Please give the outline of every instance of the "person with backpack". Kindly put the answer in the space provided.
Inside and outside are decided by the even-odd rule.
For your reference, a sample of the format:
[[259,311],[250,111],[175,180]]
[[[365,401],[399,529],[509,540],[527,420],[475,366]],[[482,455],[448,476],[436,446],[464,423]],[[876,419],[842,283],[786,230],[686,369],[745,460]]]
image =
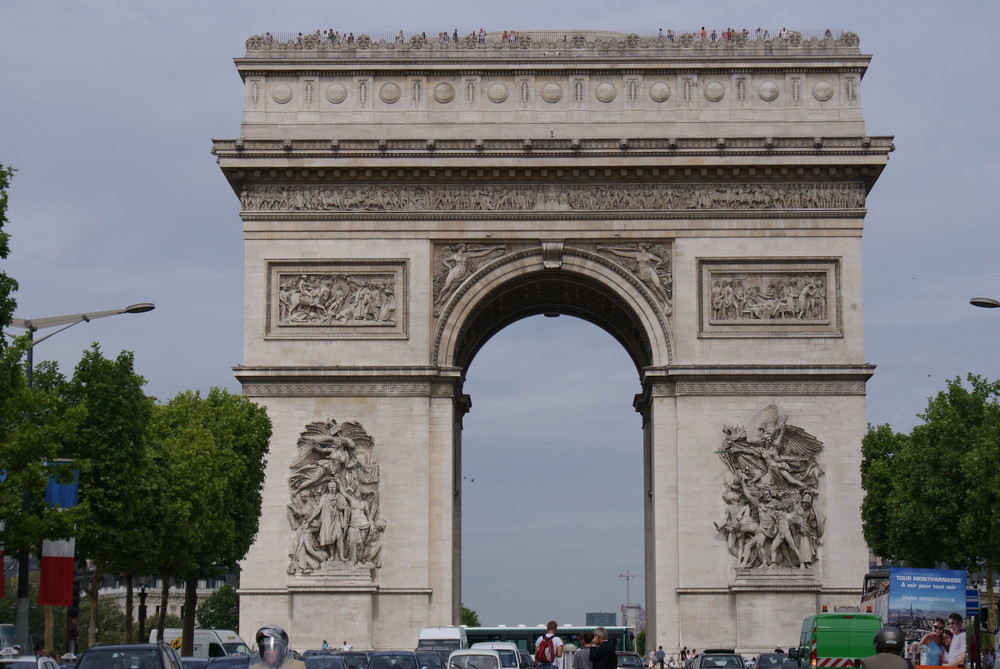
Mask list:
[[547,631],[535,641],[535,658],[539,669],[561,669],[561,659],[563,652],[563,641],[556,634],[557,628],[557,624],[555,620],[547,622]]

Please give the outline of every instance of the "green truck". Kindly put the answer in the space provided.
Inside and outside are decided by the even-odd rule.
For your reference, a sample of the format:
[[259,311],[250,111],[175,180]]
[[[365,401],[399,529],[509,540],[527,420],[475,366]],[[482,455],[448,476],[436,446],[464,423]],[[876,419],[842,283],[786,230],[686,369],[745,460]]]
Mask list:
[[804,619],[797,648],[791,649],[789,653],[801,669],[858,667],[861,658],[874,654],[873,640],[876,633],[883,626],[879,615],[855,613],[820,613]]

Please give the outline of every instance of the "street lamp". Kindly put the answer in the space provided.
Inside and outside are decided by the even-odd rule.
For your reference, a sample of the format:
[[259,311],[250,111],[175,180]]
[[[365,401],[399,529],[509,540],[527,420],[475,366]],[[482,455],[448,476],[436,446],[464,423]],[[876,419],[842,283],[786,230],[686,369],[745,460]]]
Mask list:
[[[153,303],[137,303],[121,309],[75,314],[34,319],[11,318],[11,326],[28,330],[29,340],[27,355],[26,375],[29,389],[33,382],[33,346],[79,323],[105,317],[128,313],[143,313],[156,309]],[[18,595],[16,607],[16,642],[24,649],[30,648],[28,629],[29,597],[29,551],[26,547],[20,549],[18,559],[19,563],[18,576]],[[56,326],[64,326],[56,331],[35,339],[34,334],[37,330]],[[23,497],[22,511],[28,512],[30,503],[29,494],[26,490]]]
[[987,308],[1000,308],[1000,301],[991,298],[979,297],[970,298],[970,304],[978,307]]

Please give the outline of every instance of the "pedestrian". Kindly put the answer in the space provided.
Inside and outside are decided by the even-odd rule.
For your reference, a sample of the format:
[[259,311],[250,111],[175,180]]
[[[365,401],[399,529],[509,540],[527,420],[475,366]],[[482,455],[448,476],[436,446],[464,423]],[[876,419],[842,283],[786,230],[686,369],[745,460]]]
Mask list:
[[342,645],[341,650],[344,651],[348,651],[352,649],[352,646],[345,640]]
[[535,646],[536,650],[535,655],[539,669],[545,667],[548,669],[561,669],[561,658],[563,654],[563,641],[556,634],[558,625],[556,621],[552,620],[547,623],[547,628],[546,633],[536,639]]
[[593,645],[594,635],[592,632],[583,632],[578,638],[581,644],[581,648],[573,654],[571,669],[592,669],[592,664],[590,660],[590,649]]
[[289,647],[289,641],[287,633],[280,627],[272,625],[266,625],[257,631],[255,638],[260,661],[250,665],[249,669],[305,669],[305,664],[301,661],[296,659]]
[[907,669],[911,664],[900,655],[903,650],[905,641],[902,631],[896,627],[889,626],[879,629],[874,638],[874,646],[877,654],[861,659],[861,668],[866,669]]
[[594,644],[590,649],[590,660],[594,669],[617,669],[617,654],[613,645],[608,639],[608,633],[604,627],[599,627],[594,630]]
[[661,644],[658,648],[656,652],[656,658],[659,669],[664,669],[665,665],[665,653]]
[[667,665],[669,669],[677,669],[678,665],[678,664],[674,656],[671,656],[669,660]]
[[323,650],[327,650],[329,648],[327,640],[324,639],[322,642],[322,648]]

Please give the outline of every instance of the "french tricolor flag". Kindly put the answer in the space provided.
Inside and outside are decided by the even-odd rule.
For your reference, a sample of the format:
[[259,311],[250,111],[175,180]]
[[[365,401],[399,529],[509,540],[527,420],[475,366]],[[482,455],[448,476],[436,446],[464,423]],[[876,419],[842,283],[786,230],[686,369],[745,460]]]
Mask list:
[[[38,601],[39,605],[72,606],[75,545],[75,538],[66,540],[44,540],[42,546],[42,554]],[[45,495],[46,500],[50,507],[65,509],[76,505],[78,485],[76,479],[72,483],[61,484],[50,478]]]

